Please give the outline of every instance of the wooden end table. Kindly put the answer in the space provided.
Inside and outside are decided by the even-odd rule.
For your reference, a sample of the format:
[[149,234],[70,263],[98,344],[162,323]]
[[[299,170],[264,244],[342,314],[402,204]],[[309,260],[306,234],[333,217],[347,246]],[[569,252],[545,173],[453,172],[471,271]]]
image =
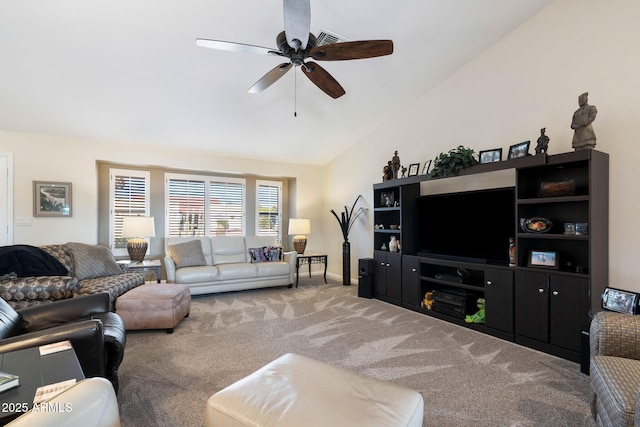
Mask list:
[[324,271],[323,276],[325,284],[327,283],[326,277],[327,267],[327,260],[328,256],[326,254],[307,253],[303,254],[298,254],[296,261],[296,287],[298,287],[299,271],[300,266],[303,265],[308,264],[309,274],[310,279],[311,277],[311,265],[323,263],[324,265]]

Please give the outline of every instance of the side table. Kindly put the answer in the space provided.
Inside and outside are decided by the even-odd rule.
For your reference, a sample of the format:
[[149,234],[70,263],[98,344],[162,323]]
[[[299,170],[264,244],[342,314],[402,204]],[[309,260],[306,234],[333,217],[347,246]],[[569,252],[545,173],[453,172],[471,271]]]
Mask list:
[[40,356],[39,346],[0,354],[0,370],[20,376],[20,383],[18,387],[7,390],[0,393],[0,424],[3,425],[32,408],[35,394],[38,387],[73,379],[81,382],[85,377],[73,348],[66,350]]
[[126,259],[117,261],[120,266],[124,272],[130,272],[138,270],[146,271],[150,271],[154,272],[156,277],[157,283],[161,283],[161,261],[156,259],[152,260],[144,260],[141,262],[137,262]]
[[323,276],[325,284],[327,283],[326,277],[327,265],[327,254],[322,254],[308,253],[306,254],[298,254],[296,261],[296,287],[298,287],[299,271],[300,266],[303,265],[308,264],[309,272],[309,276],[311,279],[311,265],[323,263],[324,265],[324,271]]

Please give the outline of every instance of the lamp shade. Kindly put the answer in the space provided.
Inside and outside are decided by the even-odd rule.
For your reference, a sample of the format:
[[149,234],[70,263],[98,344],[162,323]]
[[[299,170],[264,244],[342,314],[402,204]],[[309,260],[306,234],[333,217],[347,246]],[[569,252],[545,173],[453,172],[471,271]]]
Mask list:
[[311,233],[310,228],[310,219],[300,218],[293,218],[289,220],[288,235],[307,235]]
[[151,237],[155,237],[154,217],[134,216],[123,217],[122,237],[142,238]]

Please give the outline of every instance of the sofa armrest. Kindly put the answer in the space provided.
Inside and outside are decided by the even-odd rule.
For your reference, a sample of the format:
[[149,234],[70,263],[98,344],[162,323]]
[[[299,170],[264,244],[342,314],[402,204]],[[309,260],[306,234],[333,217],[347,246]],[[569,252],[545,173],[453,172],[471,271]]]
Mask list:
[[590,330],[590,346],[591,356],[598,355],[614,356],[632,359],[640,360],[640,316],[607,311],[601,311],[596,313],[591,323]]
[[176,268],[175,263],[171,257],[167,255],[164,259],[165,263],[166,279],[167,283],[175,283],[176,277]]
[[91,319],[50,328],[45,330],[27,333],[0,340],[0,353],[5,353],[67,340],[71,342],[82,368],[86,376],[104,376],[104,350],[103,323],[97,319]]
[[290,266],[290,284],[294,284],[295,282],[296,267],[297,257],[297,253],[298,252],[294,251],[283,252],[283,260],[289,264]]
[[110,312],[109,293],[98,293],[80,297],[58,301],[47,304],[25,308],[19,312],[23,322],[23,327],[27,332],[31,332],[40,330],[82,319],[87,319],[96,314]]

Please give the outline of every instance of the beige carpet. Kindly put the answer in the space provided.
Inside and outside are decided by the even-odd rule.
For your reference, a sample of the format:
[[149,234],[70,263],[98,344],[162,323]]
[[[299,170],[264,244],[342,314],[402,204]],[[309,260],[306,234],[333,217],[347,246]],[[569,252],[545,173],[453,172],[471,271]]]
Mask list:
[[367,375],[399,384],[422,392],[425,403],[425,426],[591,426],[589,377],[580,373],[578,364],[561,359],[376,300],[357,298],[357,286],[343,286],[335,281],[326,285],[318,279],[302,279],[298,289],[276,288],[193,298],[191,315],[177,326],[173,334],[157,331],[129,332],[124,362],[121,366],[119,401],[123,426],[203,426],[206,401],[209,396],[287,352],[295,352]]

